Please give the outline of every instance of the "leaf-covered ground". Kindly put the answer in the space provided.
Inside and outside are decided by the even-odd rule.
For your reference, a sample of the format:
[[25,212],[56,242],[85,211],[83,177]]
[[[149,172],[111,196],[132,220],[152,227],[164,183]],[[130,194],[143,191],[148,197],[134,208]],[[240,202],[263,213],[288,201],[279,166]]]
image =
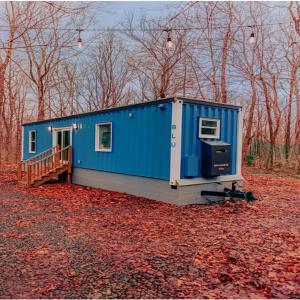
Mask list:
[[51,184],[29,189],[17,185],[13,173],[1,170],[0,175],[0,298],[271,298],[300,298],[300,180],[267,176],[247,176],[246,187],[254,192],[259,199],[251,205],[242,201],[202,206],[177,207],[120,193],[60,184]]

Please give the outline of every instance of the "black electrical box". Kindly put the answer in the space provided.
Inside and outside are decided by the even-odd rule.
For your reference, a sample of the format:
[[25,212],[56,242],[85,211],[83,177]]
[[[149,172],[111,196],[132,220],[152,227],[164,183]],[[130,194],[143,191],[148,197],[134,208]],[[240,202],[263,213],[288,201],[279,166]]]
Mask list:
[[230,172],[230,161],[231,145],[220,141],[201,141],[201,173],[203,177],[215,177],[220,175],[229,174]]

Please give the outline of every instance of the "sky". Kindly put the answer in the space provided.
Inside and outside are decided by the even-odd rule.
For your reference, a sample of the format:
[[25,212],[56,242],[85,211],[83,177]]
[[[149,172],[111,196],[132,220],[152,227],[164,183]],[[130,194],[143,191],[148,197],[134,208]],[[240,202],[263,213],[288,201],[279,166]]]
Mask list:
[[187,4],[183,2],[173,1],[113,1],[111,2],[97,2],[95,6],[99,8],[99,12],[97,14],[97,23],[102,27],[111,27],[118,26],[127,15],[133,14],[137,20],[138,19],[143,16],[145,16],[149,19],[155,19],[168,16],[168,15],[178,11],[178,7],[182,6]]

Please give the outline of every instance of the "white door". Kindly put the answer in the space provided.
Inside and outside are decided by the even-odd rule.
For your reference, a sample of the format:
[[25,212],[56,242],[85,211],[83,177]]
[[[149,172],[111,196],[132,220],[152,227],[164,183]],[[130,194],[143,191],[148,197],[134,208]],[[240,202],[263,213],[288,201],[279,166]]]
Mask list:
[[[68,127],[69,128],[55,128],[53,131],[53,146],[59,145],[60,146],[60,150],[62,150],[70,145],[72,145],[72,129]],[[63,151],[62,154],[62,160],[67,160],[67,151]]]

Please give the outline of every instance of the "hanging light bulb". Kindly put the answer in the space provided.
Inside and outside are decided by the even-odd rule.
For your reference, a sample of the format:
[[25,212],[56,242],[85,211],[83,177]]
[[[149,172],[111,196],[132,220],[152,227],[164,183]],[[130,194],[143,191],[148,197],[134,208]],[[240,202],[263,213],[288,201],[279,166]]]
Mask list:
[[174,45],[172,41],[170,35],[167,39],[166,47],[169,49],[173,48]]
[[171,29],[166,29],[163,31],[167,32],[167,37],[166,48],[169,49],[173,48],[174,44],[173,43],[170,35]]
[[77,41],[79,49],[80,48],[82,47],[82,39],[79,37]]
[[83,44],[83,42],[81,38],[80,33],[84,30],[82,29],[76,29],[77,33],[78,31],[78,36],[77,43],[79,48],[81,48]]
[[254,44],[256,40],[254,32],[252,32],[250,36],[249,41],[250,44]]

